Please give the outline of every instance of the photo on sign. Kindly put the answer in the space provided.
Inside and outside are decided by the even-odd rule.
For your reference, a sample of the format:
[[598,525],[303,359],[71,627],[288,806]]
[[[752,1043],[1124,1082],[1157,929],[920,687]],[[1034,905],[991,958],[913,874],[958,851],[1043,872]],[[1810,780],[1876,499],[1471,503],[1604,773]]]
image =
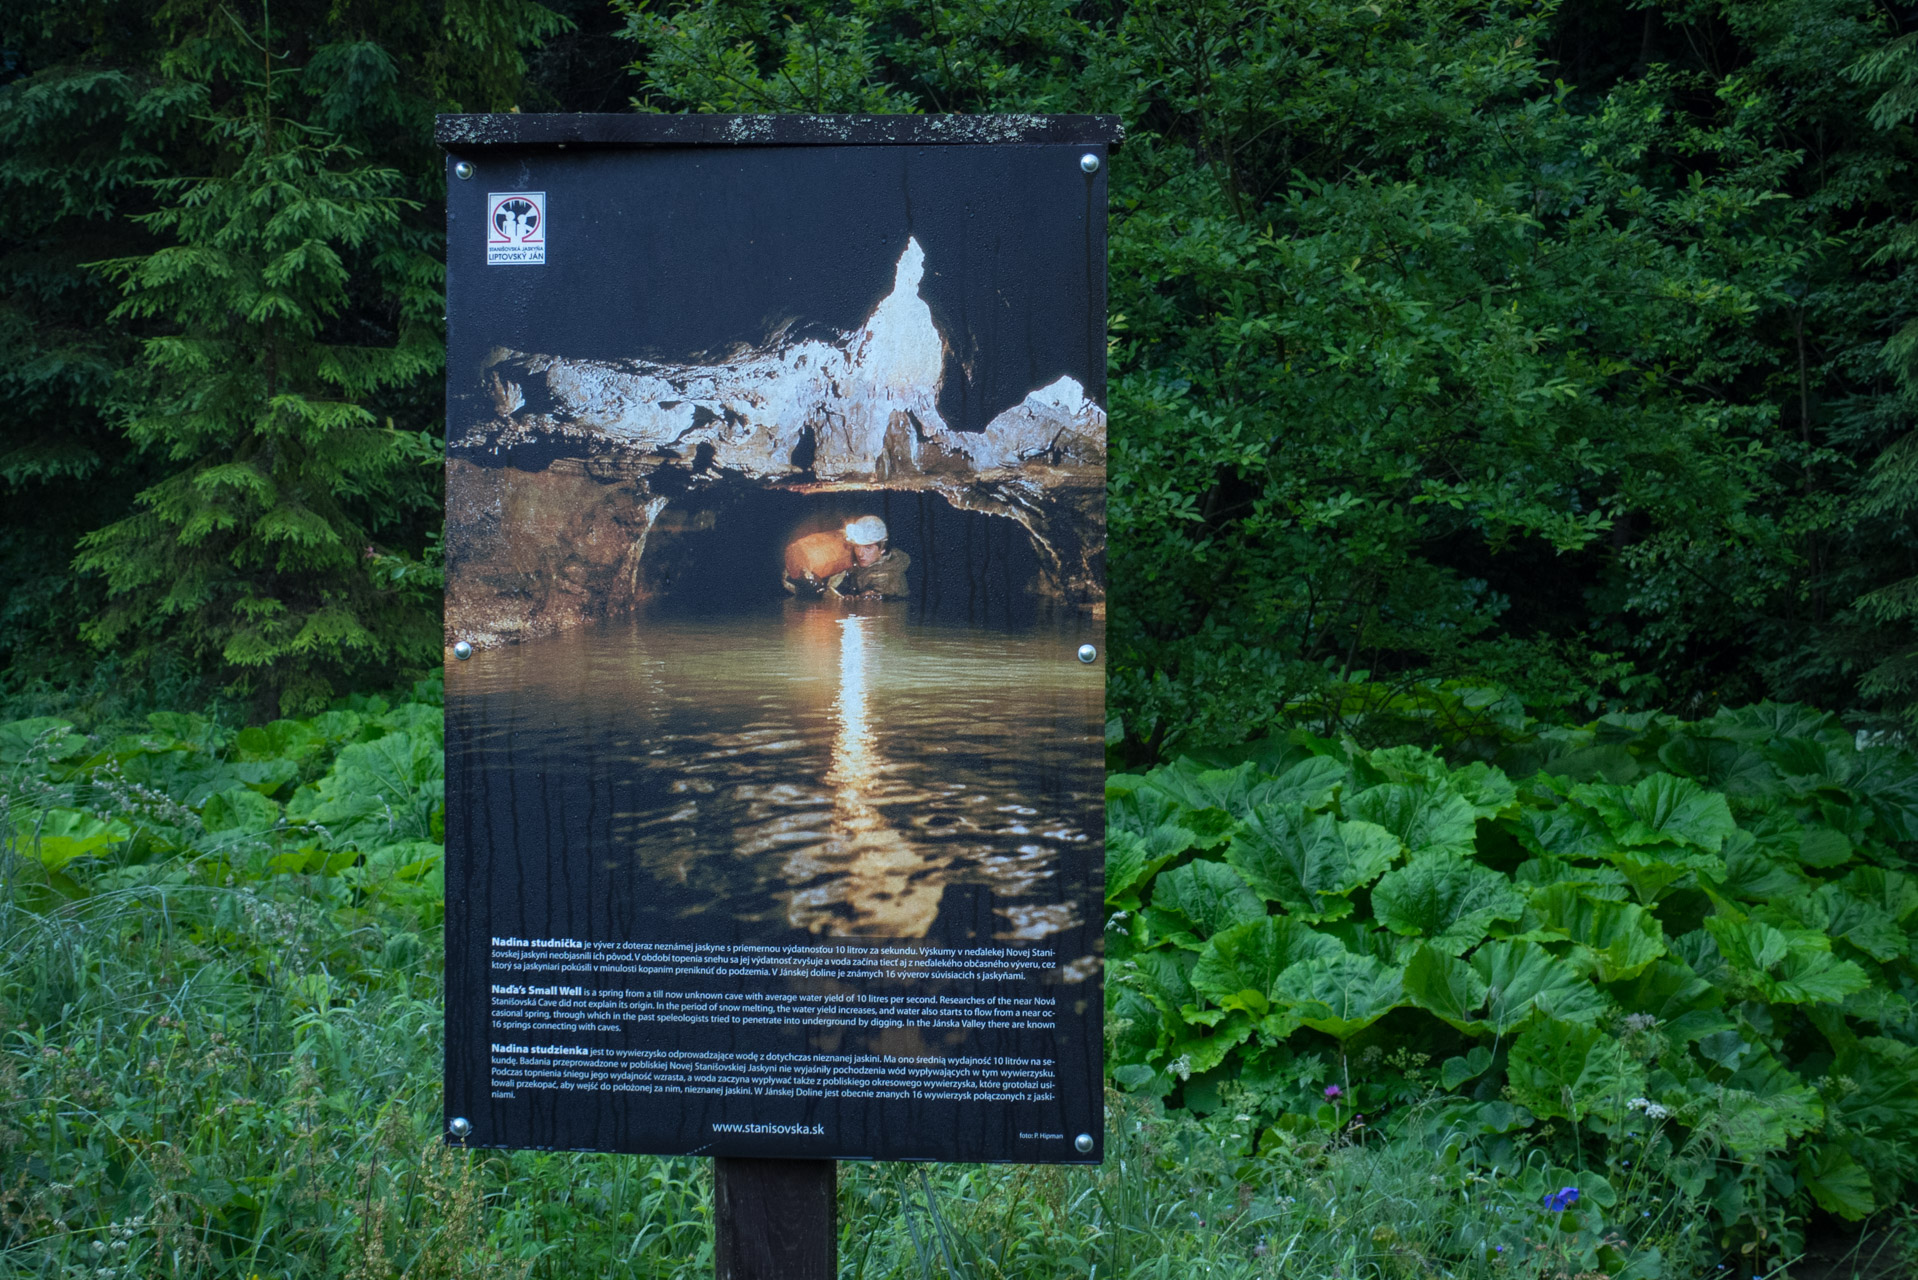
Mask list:
[[[954,429],[939,408],[950,347],[919,291],[927,255],[907,237],[887,292],[859,329],[802,338],[781,335],[713,361],[581,360],[495,348],[475,374],[488,408],[453,445],[455,459],[587,445],[583,458],[542,459],[539,471],[495,467],[482,477],[494,558],[478,560],[485,538],[460,537],[475,509],[463,500],[452,517],[462,546],[448,609],[462,638],[483,647],[527,641],[526,654],[558,655],[535,637],[563,634],[568,679],[594,670],[627,713],[610,740],[577,742],[579,753],[627,752],[640,787],[624,828],[637,870],[699,910],[821,935],[920,938],[946,931],[1011,941],[1047,938],[1071,922],[1080,896],[1058,883],[1060,846],[1087,844],[1088,768],[1088,738],[1098,741],[1096,689],[1070,657],[1102,617],[1104,412],[1071,376],[1054,377],[972,433]],[[528,570],[533,545],[549,548],[552,563]],[[1061,726],[1063,695],[1080,720]]]

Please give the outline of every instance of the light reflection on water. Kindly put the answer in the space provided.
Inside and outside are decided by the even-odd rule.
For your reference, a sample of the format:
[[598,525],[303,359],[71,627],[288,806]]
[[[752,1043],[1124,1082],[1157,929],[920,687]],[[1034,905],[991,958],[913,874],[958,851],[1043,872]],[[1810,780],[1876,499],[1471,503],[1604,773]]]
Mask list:
[[1103,695],[1101,673],[1073,657],[1085,627],[1014,634],[912,625],[902,606],[811,604],[728,618],[651,617],[599,625],[478,655],[449,671],[449,700],[466,708],[473,746],[491,771],[510,766],[517,780],[538,774],[541,804],[582,808],[594,856],[635,872],[648,909],[687,920],[725,915],[747,933],[796,929],[836,936],[927,937],[972,885],[989,892],[998,940],[1035,940],[1080,925],[1087,870],[1098,857],[1102,792]]

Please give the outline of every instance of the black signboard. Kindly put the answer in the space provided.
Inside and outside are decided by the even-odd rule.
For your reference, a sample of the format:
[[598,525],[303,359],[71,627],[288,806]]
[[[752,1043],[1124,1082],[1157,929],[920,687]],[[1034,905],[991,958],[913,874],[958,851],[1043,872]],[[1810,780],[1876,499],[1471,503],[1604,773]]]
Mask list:
[[1101,1155],[1101,949],[1105,402],[1105,159],[1119,132],[1107,118],[610,117],[442,117],[448,183],[447,1102],[448,1132],[474,1145],[737,1156],[1093,1163]]

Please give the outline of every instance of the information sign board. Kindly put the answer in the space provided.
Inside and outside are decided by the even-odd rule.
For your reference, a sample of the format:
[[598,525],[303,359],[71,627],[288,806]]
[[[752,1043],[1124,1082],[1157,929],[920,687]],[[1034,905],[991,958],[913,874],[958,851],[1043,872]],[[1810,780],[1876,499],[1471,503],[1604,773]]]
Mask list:
[[1106,117],[442,117],[448,192],[446,1107],[450,1133],[473,1145],[760,1157],[1092,1162],[1101,1156],[1106,159],[1119,131]]

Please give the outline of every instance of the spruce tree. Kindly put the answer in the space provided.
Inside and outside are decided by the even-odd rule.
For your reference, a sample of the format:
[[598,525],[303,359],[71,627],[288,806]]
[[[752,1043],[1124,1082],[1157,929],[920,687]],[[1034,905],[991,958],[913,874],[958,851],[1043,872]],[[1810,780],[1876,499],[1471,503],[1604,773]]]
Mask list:
[[433,111],[511,107],[524,70],[521,53],[560,23],[539,5],[287,4],[245,8],[180,0],[157,15],[170,40],[159,70],[169,81],[199,87],[205,106],[195,120],[197,174],[152,180],[153,209],[136,217],[160,247],[96,264],[122,293],[111,319],[143,336],[141,359],[118,377],[119,424],[158,477],[120,517],[82,538],[76,566],[106,582],[108,602],[84,627],[89,641],[137,662],[166,651],[182,654],[263,705],[287,713],[314,709],[345,687],[382,682],[438,660],[440,595],[434,554],[440,504],[443,216],[433,202],[442,178],[430,131]]

